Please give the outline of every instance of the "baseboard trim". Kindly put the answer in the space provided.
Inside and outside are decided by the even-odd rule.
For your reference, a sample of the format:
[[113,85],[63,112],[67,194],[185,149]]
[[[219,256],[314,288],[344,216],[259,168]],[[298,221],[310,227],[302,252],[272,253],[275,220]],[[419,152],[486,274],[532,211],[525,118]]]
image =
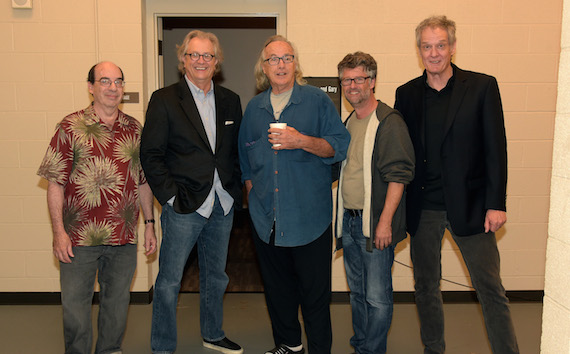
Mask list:
[[[61,292],[0,292],[0,305],[61,305]],[[146,292],[130,292],[130,304],[149,304],[152,302],[153,288]],[[93,301],[94,305],[99,303],[99,293],[95,292]]]
[[[0,305],[61,305],[61,296],[60,292],[0,292]],[[475,291],[444,291],[442,294],[444,303],[465,303],[478,302]],[[506,291],[507,296],[511,302],[542,302],[544,295],[544,291],[539,290],[533,291]],[[131,292],[130,303],[134,305],[149,304],[152,302],[153,292],[153,287],[148,292]],[[414,303],[414,292],[394,292],[394,303]],[[332,292],[332,303],[349,303],[349,292]],[[94,295],[93,303],[98,304],[98,291]]]
[[[467,303],[478,302],[478,301],[475,291],[442,291],[443,303]],[[507,291],[506,294],[510,302],[542,302],[544,295],[544,291],[540,290],[534,291]],[[395,303],[415,303],[414,292],[394,292],[393,296]],[[349,292],[333,292],[332,297],[332,303],[349,303]]]

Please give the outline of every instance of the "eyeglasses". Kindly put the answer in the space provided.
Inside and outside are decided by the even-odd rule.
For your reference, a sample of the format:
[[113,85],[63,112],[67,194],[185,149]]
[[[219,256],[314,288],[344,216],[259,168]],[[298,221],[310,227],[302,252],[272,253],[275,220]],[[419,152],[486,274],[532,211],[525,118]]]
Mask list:
[[363,77],[347,78],[341,79],[340,82],[342,86],[350,86],[353,81],[354,81],[355,84],[361,84],[365,83],[366,80],[370,78],[370,76],[366,76],[368,77]]
[[104,87],[110,87],[112,83],[114,83],[116,87],[124,87],[125,83],[125,81],[124,80],[119,78],[119,79],[112,80],[109,78],[104,77],[96,81],[98,82]]
[[269,58],[264,60],[265,63],[266,61],[269,65],[274,66],[278,65],[280,61],[281,60],[282,60],[284,64],[292,63],[294,60],[294,55],[293,55],[288,54],[281,57],[273,56]]
[[192,61],[198,61],[201,56],[205,62],[210,62],[215,56],[215,55],[208,53],[200,54],[196,52],[191,52],[193,53],[185,53],[185,56],[189,56]]

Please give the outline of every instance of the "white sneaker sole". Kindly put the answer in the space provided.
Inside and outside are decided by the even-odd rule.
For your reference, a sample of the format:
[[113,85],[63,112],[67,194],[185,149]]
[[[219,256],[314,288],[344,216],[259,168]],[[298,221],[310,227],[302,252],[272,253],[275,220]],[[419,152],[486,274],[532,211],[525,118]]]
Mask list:
[[239,350],[234,350],[222,347],[209,343],[203,341],[203,346],[206,348],[218,351],[219,352],[227,354],[242,354],[243,352],[243,348]]

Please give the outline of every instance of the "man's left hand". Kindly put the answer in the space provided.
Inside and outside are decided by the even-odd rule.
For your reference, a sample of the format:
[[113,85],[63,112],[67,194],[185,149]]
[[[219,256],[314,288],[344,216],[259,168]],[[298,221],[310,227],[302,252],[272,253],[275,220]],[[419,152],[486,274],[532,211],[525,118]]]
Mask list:
[[375,230],[374,241],[375,247],[380,250],[389,247],[392,241],[392,232],[391,223],[384,223],[380,220]]
[[150,224],[145,225],[144,239],[145,255],[148,256],[156,252],[157,248],[157,241],[154,230],[154,224],[150,223]]
[[485,233],[491,232],[495,232],[501,228],[505,223],[507,219],[505,211],[488,209],[486,213],[485,221],[484,225]]
[[272,144],[282,144],[276,147],[274,145],[273,149],[278,150],[284,150],[299,149],[303,147],[302,141],[305,136],[294,128],[289,126],[285,127],[285,129],[273,128],[268,129],[269,135],[269,142]]

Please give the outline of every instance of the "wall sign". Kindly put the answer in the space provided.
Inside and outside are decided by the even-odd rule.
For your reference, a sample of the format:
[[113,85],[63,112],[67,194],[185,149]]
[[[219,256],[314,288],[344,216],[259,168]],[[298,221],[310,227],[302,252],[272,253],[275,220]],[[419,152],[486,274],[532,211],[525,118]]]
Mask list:
[[303,79],[306,79],[308,84],[319,88],[329,96],[333,102],[340,116],[341,114],[341,89],[338,77],[306,77]]

